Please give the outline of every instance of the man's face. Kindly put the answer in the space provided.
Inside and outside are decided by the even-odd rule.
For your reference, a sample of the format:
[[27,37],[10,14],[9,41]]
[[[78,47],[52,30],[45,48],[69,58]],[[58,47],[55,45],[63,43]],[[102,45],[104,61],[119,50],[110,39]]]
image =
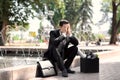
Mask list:
[[63,24],[63,26],[61,28],[61,32],[66,33],[68,29],[70,26],[70,24]]

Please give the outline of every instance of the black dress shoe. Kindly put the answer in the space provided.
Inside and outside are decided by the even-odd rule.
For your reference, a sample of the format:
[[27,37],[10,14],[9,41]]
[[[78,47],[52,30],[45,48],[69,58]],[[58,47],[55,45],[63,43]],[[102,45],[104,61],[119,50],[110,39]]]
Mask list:
[[67,72],[73,74],[76,72],[70,69],[67,69]]
[[68,73],[67,73],[66,69],[62,71],[62,76],[64,77],[68,77]]

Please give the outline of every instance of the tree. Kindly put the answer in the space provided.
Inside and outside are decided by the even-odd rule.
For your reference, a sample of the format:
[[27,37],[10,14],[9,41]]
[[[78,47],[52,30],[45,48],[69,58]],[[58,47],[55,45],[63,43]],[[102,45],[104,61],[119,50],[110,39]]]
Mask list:
[[64,0],[65,6],[65,20],[66,18],[69,22],[70,21],[72,29],[75,30],[75,28],[78,22],[79,22],[80,14],[81,16],[80,12],[82,7],[81,8],[82,3],[80,2],[83,0]]
[[[50,10],[54,11],[55,15],[54,13],[53,19],[55,26],[57,26],[59,21],[59,20],[64,19],[68,19],[71,23],[73,30],[74,30],[76,26],[80,19],[79,19],[81,15],[80,13],[82,9],[81,4],[82,6],[82,1],[85,1],[83,0],[72,0],[74,1],[68,0],[10,0],[4,1],[6,0],[0,0],[0,20],[2,23],[2,27],[0,28],[4,28],[3,35],[5,40],[5,36],[6,30],[5,26],[9,24],[13,24],[15,21],[18,25],[21,24],[27,23],[28,18],[31,17],[36,17],[33,14],[37,12],[38,14],[43,15],[41,14],[47,15],[49,14],[45,12],[48,12]],[[46,5],[48,11],[44,11],[46,10],[45,5]],[[48,19],[50,19],[50,16],[48,16]]]
[[[111,31],[111,35],[110,42],[108,43],[112,44],[116,44],[117,39],[117,35],[120,27],[120,0],[102,0],[104,1],[103,5],[105,3],[109,3],[109,11],[111,11],[112,15],[112,21],[111,19],[112,23],[111,26],[112,24]],[[108,6],[107,5],[107,7],[108,7]]]
[[[91,33],[90,30],[91,32],[91,26],[90,25],[92,22],[91,18],[92,20],[92,8],[91,10],[92,6],[92,1],[90,0],[71,0],[73,1],[69,0],[64,0],[65,4],[65,19],[69,20],[71,24],[72,29],[75,33],[75,35],[79,38],[84,38],[85,41],[87,39],[88,41],[88,36],[89,36],[91,35],[87,35]],[[83,27],[85,31],[85,29],[88,31],[83,32]],[[80,24],[79,25],[79,26],[76,25]]]
[[[110,44],[116,44],[117,38],[118,28],[119,30],[120,24],[120,16],[118,16],[120,13],[120,7],[119,9],[120,4],[120,0],[119,1],[115,0],[112,0],[112,6],[113,12],[112,10],[113,15],[112,20],[112,33],[111,31],[112,34],[111,35]],[[118,14],[117,12],[118,10]]]
[[9,23],[9,25],[15,23],[13,22],[19,23],[23,23],[21,24],[27,23],[28,17],[30,17],[32,15],[31,4],[33,1],[29,0],[31,1],[19,0],[6,0],[8,1],[4,0],[0,0],[0,18],[1,26],[0,26],[2,30],[3,41],[7,40],[6,39],[6,34],[5,36],[6,31],[6,27]]
[[33,12],[32,13],[31,7],[32,1],[17,0],[12,0],[4,1],[6,0],[1,0],[0,3],[0,21],[4,22],[3,23],[3,26],[6,26],[8,24],[15,23],[13,22],[22,23],[20,22],[27,23],[25,22],[29,19],[27,18],[31,16]]
[[[55,15],[54,13],[53,19],[55,26],[53,27],[56,27],[58,25],[59,21],[59,20],[64,19],[68,19],[66,20],[70,21],[71,25],[73,30],[75,30],[75,28],[80,19],[79,19],[81,15],[80,13],[82,9],[81,5],[82,7],[82,2],[84,2],[84,0],[71,0],[73,1],[69,0],[51,0],[53,1],[49,0],[36,0],[36,3],[39,5],[33,8],[35,9],[37,13],[43,13],[40,15],[44,14],[45,15],[46,14],[45,11],[46,13],[45,9],[45,5],[46,5],[48,12],[50,10],[54,11]],[[89,4],[91,0],[90,0],[85,1]],[[40,7],[39,9],[37,8]],[[49,16],[48,17],[49,19]]]
[[[90,24],[92,23],[92,17],[93,15],[92,14],[93,12],[91,8],[92,8],[92,1],[90,0],[82,0],[81,10],[80,14],[81,14],[79,19],[79,23],[80,25],[78,30],[82,32],[79,33],[82,33],[80,34],[85,36],[83,37],[87,36],[86,37],[85,39],[89,40],[92,35],[91,31],[92,31]],[[80,37],[83,38],[82,36]]]
[[[40,15],[46,15],[49,20],[51,20],[52,23],[55,28],[56,28],[60,19],[64,18],[64,10],[65,10],[64,6],[65,8],[64,3],[62,0],[34,0],[36,1],[32,6],[32,7],[36,12],[37,13],[39,14],[38,18]],[[54,13],[54,15],[53,16],[49,15],[49,11],[53,11]]]

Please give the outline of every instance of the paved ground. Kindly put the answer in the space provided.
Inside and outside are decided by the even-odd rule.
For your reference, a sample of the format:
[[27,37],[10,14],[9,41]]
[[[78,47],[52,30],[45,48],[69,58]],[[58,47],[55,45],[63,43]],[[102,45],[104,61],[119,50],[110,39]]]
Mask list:
[[[104,48],[108,48],[108,47],[113,49],[117,49],[117,50],[108,54],[103,54],[99,56],[100,58],[100,64],[99,73],[81,73],[80,71],[80,67],[76,67],[72,69],[76,71],[76,73],[74,74],[69,74],[69,77],[65,78],[61,76],[61,73],[60,73],[56,76],[44,78],[39,78],[29,79],[32,80],[120,80],[120,49],[119,51],[120,47],[120,46],[99,46],[101,47],[97,46],[89,46],[91,47],[87,47],[88,49],[98,48],[102,49]],[[79,47],[82,48],[87,48],[86,47],[87,46],[83,47]]]
[[51,77],[45,78],[40,78],[30,79],[33,80],[120,80],[120,50],[116,50],[116,52],[115,50],[113,54],[113,52],[108,54],[104,54],[99,56],[100,58],[100,64],[99,68],[100,66],[99,71],[100,69],[99,73],[81,73],[80,71],[80,67],[73,68],[73,70],[77,71],[76,72],[75,74],[69,74],[69,78],[68,76],[67,78],[61,77],[61,73],[58,74],[58,76]]

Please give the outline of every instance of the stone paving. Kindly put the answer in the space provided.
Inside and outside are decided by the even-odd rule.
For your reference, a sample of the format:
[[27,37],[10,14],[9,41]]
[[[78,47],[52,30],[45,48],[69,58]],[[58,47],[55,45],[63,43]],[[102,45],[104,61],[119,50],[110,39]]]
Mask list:
[[[98,46],[96,47],[97,49],[100,48],[100,49],[107,48],[111,48],[115,50],[114,52],[109,52],[109,54],[103,53],[105,54],[98,53],[100,59],[100,63],[99,68],[100,66],[99,71],[99,73],[84,73],[80,72],[80,68],[79,66],[74,68],[71,68],[77,72],[74,74],[69,74],[69,77],[66,78],[61,76],[61,73],[60,73],[56,76],[49,77],[45,78],[34,78],[29,80],[120,80],[120,49],[119,51],[120,47],[120,46]],[[96,46],[94,46],[87,47],[88,49],[95,48],[95,47]],[[83,48],[85,47],[81,47],[79,48]]]
[[100,58],[99,73],[84,73],[80,72],[80,67],[76,67],[72,69],[76,71],[76,73],[74,74],[69,74],[69,77],[65,78],[61,76],[61,73],[60,73],[56,76],[45,78],[35,78],[30,80],[120,80],[120,50],[116,50],[116,51],[113,52],[115,53],[112,52],[108,54],[104,54],[99,56]]

